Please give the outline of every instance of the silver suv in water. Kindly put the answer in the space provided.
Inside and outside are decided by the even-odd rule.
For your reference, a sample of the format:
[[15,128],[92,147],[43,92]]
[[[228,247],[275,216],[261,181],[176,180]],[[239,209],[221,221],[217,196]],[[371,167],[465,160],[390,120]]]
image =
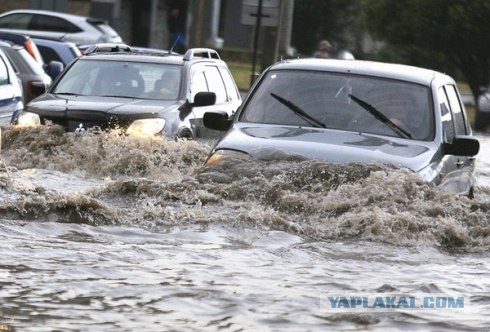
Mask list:
[[231,120],[224,112],[209,112],[204,115],[204,124],[209,128],[228,131],[211,151],[207,163],[212,164],[223,159],[259,158],[263,156],[292,155],[308,159],[320,159],[337,163],[385,163],[408,169],[418,173],[425,180],[438,186],[443,190],[472,196],[475,183],[475,158],[479,150],[479,141],[474,137],[455,82],[451,77],[432,70],[403,65],[355,60],[317,59],[297,59],[277,63],[266,70],[252,88],[242,106]]

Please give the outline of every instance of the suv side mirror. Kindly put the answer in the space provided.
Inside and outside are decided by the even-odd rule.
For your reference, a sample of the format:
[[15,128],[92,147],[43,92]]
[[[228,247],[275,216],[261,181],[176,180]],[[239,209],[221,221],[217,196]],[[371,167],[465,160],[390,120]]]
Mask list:
[[47,91],[47,89],[46,85],[42,82],[39,82],[37,81],[32,83],[31,88],[32,95],[35,97],[37,97],[43,94]]
[[64,67],[63,63],[56,61],[53,60],[47,65],[45,71],[51,78],[53,80],[63,71]]
[[207,106],[214,105],[216,102],[216,94],[213,92],[198,92],[194,97],[194,103],[191,105],[197,107],[203,106]]
[[452,143],[445,143],[444,148],[445,153],[457,156],[474,156],[478,154],[480,146],[478,139],[472,136],[461,135],[457,135],[454,139]]
[[204,126],[210,129],[222,131],[227,131],[230,127],[232,122],[229,118],[228,114],[226,112],[222,111],[216,111],[212,112],[205,112],[203,116],[203,122]]

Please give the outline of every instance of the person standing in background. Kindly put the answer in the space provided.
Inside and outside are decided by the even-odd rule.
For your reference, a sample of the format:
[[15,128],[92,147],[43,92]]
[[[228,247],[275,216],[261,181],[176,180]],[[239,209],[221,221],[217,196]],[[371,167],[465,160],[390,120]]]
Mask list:
[[318,49],[313,53],[313,57],[318,58],[330,58],[330,54],[329,53],[331,48],[331,44],[326,40],[323,40],[319,42]]
[[169,14],[167,22],[168,26],[169,36],[169,42],[168,49],[178,53],[183,53],[185,50],[185,36],[184,32],[185,28],[185,19],[178,6],[171,6],[169,9]]

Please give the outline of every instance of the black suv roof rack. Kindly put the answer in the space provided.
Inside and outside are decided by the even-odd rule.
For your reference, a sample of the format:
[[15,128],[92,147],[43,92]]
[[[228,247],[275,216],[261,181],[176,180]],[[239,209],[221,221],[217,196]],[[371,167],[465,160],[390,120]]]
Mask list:
[[131,47],[125,44],[121,43],[96,43],[98,44],[93,44],[88,46],[83,52],[83,54],[99,53],[106,52],[129,52],[131,51]]
[[183,59],[184,61],[188,61],[195,58],[205,58],[216,59],[220,60],[221,59],[217,51],[213,49],[207,48],[192,48],[188,50],[187,50],[185,54]]

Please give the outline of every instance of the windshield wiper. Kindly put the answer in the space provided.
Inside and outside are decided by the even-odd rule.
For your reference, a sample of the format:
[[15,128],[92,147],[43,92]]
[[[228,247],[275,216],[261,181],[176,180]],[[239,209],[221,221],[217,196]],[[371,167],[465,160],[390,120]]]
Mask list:
[[54,94],[65,95],[73,95],[77,96],[81,94],[76,93],[66,92],[57,92]]
[[121,98],[126,98],[135,99],[135,97],[128,96],[118,95],[103,95],[100,97],[106,97]]
[[355,95],[349,94],[350,98],[364,109],[374,116],[377,119],[383,123],[395,132],[401,137],[412,139],[412,135],[408,132],[394,123],[394,122],[387,117],[373,106],[365,101],[356,97]]
[[280,102],[286,106],[296,114],[315,127],[327,128],[326,127],[326,125],[320,121],[311,116],[304,111],[298,106],[292,102],[274,93],[270,93],[270,95]]

